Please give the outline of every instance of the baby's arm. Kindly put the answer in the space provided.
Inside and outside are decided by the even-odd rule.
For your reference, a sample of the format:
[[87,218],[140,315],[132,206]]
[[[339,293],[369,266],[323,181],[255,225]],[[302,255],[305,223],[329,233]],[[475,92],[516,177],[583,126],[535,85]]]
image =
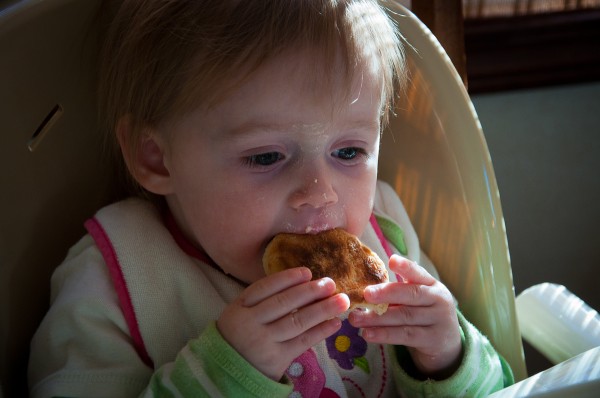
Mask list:
[[154,374],[144,396],[163,396],[165,392],[182,394],[186,396],[250,396],[263,397],[288,396],[291,392],[291,385],[278,383],[293,360],[311,347],[340,329],[341,323],[337,316],[349,307],[347,295],[334,295],[336,285],[328,278],[311,282],[311,272],[306,268],[296,268],[277,273],[262,279],[250,286],[232,303],[226,308],[217,322],[210,325],[199,338],[191,341],[178,355],[175,361],[166,365]]
[[341,326],[341,320],[337,317],[349,308],[349,298],[344,294],[335,294],[335,283],[329,278],[312,281],[310,269],[302,267],[290,269],[265,277],[247,288],[237,299],[224,310],[216,325],[226,341],[249,362],[264,374],[274,380],[280,380],[290,363],[308,349],[337,331]]
[[[375,302],[387,300],[395,304],[390,306],[385,318],[372,314],[353,312],[350,317],[351,321],[355,326],[363,328],[363,337],[368,340],[397,345],[396,350],[400,364],[393,367],[399,389],[407,396],[421,396],[429,394],[433,396],[485,396],[514,382],[510,367],[497,353],[487,339],[454,308],[454,301],[447,288],[415,263],[398,256],[392,256],[389,267],[406,281],[370,287],[365,293],[366,298]],[[458,339],[458,350],[456,344]]]
[[407,346],[417,370],[424,376],[439,379],[450,376],[460,363],[462,352],[462,345],[457,315],[452,296],[446,287],[421,267],[406,259],[395,255],[390,259],[389,268],[405,281],[371,286],[366,289],[364,294],[367,301],[375,303],[391,303],[388,311],[381,316],[371,313],[356,311],[351,314],[350,320],[354,326],[363,328],[363,338],[369,342]]
[[[184,345],[174,361],[167,363],[155,371],[144,364],[137,353],[106,266],[91,237],[86,236],[72,250],[68,259],[56,271],[52,278],[53,302],[50,310],[33,339],[29,373],[32,397],[67,396],[84,396],[91,391],[103,396],[135,396],[145,389],[144,396],[161,395],[160,391],[194,391],[194,396],[215,396],[215,391],[227,396],[287,396],[291,391],[291,386],[271,380],[242,357],[223,337],[213,322],[195,338]],[[233,312],[245,315],[269,311],[264,291],[278,285],[286,274],[282,273],[274,279],[265,280],[246,290],[234,304]],[[317,301],[317,297],[330,296],[334,289],[331,280],[306,282],[311,277],[300,270],[300,281],[290,290],[292,296],[274,294],[280,299],[290,298],[289,304],[301,306],[292,293],[301,285],[308,289],[308,301]],[[248,344],[253,334],[249,323],[231,322],[238,334],[234,337]],[[308,306],[294,314],[294,321],[308,325],[319,317]],[[299,341],[311,346],[314,339],[323,339],[318,331],[301,334]],[[347,296],[332,296],[329,300],[338,301],[342,313],[347,307]],[[325,311],[321,316],[326,324],[335,326],[335,321],[325,322],[334,317]],[[287,358],[296,354],[291,350],[281,355],[280,368]],[[172,334],[180,333],[177,325],[169,325]],[[291,275],[298,275],[298,270],[291,270]],[[299,344],[295,349],[300,350],[304,344]],[[282,349],[288,345],[280,344]]]
[[246,360],[225,341],[217,329],[216,322],[211,322],[198,338],[191,340],[178,354],[175,360],[164,365],[153,374],[147,387],[141,397],[147,397],[180,396],[193,397],[287,397],[292,391],[293,386],[269,379]]

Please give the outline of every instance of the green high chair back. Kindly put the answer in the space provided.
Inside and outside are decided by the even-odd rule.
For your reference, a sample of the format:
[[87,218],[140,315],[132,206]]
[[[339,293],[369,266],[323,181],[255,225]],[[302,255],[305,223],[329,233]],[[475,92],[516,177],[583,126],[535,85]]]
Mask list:
[[[26,376],[29,342],[48,307],[50,276],[68,250],[84,233],[83,222],[101,206],[115,199],[120,189],[114,171],[105,159],[95,111],[95,82],[100,25],[98,18],[99,0],[0,0],[0,184],[2,194],[0,198],[0,396],[26,396]],[[486,334],[511,365],[518,380],[526,376],[521,340],[515,314],[514,293],[503,218],[490,156],[473,107],[459,78],[442,48],[428,30],[413,14],[394,2],[385,2],[392,8],[399,27],[407,43],[406,52],[410,69],[408,90],[402,94],[389,128],[383,133],[379,176],[394,186],[404,201],[421,239],[422,247],[438,267],[441,277],[455,295],[465,315]]]

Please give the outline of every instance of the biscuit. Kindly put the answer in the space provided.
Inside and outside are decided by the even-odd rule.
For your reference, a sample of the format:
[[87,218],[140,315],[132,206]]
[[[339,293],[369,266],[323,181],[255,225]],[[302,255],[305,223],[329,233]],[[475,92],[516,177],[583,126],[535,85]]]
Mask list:
[[350,310],[361,308],[372,310],[381,315],[387,310],[388,304],[372,304],[364,301],[363,292],[366,286],[382,283],[388,281],[388,272],[382,260],[355,236],[341,229],[333,229],[316,234],[296,234],[284,233],[276,235],[266,248],[263,258],[263,266],[267,275],[287,269],[302,266],[308,267],[311,271],[313,280],[329,277],[336,282],[336,293],[346,293],[350,300]]

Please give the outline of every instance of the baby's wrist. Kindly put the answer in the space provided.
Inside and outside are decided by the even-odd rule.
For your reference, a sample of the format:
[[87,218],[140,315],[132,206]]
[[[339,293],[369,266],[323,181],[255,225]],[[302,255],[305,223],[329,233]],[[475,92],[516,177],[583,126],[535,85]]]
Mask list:
[[426,379],[441,380],[447,379],[453,375],[461,365],[463,358],[463,347],[459,340],[459,346],[456,347],[443,354],[433,356],[421,353],[415,349],[408,349],[414,365],[413,373],[413,377],[424,380]]

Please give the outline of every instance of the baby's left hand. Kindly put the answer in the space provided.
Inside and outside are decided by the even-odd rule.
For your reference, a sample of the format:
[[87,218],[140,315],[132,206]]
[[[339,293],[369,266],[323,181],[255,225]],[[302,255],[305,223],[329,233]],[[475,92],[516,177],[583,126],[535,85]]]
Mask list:
[[446,287],[417,264],[394,254],[390,259],[389,268],[405,281],[380,284],[367,287],[364,293],[365,300],[372,303],[390,303],[387,312],[380,316],[373,312],[355,311],[351,313],[349,318],[352,325],[362,329],[362,336],[367,342],[407,346],[417,369],[425,376],[436,378],[444,378],[451,375],[460,363],[462,355],[462,347],[457,315],[452,295]]

